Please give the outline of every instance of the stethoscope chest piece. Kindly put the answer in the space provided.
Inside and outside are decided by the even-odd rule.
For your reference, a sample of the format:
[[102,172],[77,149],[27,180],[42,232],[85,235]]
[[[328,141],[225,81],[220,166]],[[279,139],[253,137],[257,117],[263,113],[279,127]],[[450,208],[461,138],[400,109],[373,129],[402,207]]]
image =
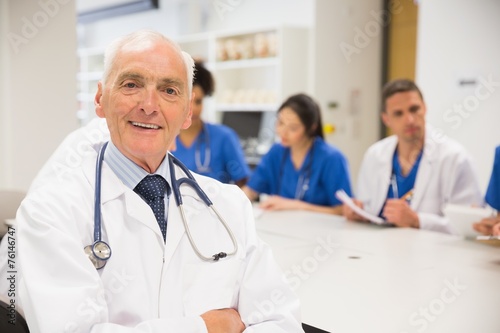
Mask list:
[[106,242],[102,241],[96,241],[91,245],[89,245],[84,248],[86,254],[95,267],[97,269],[101,269],[106,265],[107,261],[111,256],[111,248]]

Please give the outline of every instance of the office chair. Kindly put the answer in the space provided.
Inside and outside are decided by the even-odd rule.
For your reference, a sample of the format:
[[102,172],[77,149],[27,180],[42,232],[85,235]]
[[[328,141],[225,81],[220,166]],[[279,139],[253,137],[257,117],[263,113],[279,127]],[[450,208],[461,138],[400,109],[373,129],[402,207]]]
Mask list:
[[26,194],[25,192],[13,190],[0,190],[0,240],[8,229],[7,225],[5,224],[5,220],[10,219],[14,219],[16,215],[17,210],[21,202],[24,198]]
[[308,325],[304,323],[302,323],[302,327],[305,333],[331,333],[326,331],[325,331],[312,326]]
[[0,299],[0,332],[5,333],[29,333],[29,329],[27,324],[23,315],[14,308],[9,308],[10,301],[6,300],[3,295]]

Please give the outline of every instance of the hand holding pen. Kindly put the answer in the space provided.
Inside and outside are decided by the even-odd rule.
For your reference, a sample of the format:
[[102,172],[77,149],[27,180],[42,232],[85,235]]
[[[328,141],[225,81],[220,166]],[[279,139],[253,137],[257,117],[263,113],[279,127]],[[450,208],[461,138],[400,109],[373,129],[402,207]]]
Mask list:
[[405,194],[400,199],[399,196],[397,182],[395,174],[393,174],[391,178],[391,186],[393,197],[393,199],[388,199],[383,210],[382,215],[388,222],[392,223],[397,226],[402,227],[410,227],[419,228],[419,219],[417,214],[410,208],[409,204],[413,195],[413,190],[411,190]]

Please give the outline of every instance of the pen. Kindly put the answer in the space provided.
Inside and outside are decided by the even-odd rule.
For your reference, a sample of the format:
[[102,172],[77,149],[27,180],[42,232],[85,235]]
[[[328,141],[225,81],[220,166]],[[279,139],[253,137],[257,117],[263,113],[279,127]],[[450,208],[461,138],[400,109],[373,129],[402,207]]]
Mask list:
[[393,194],[393,197],[396,199],[400,198],[399,197],[397,183],[396,179],[396,175],[393,173],[391,177],[391,186]]
[[412,200],[413,196],[413,189],[409,191],[406,194],[401,197],[402,199],[406,200],[407,203],[410,204]]

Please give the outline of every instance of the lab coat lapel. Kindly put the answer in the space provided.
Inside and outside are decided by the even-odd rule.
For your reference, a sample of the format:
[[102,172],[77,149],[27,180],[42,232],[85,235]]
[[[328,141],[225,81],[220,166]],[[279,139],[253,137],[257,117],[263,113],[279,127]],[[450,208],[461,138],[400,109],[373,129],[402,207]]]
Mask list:
[[426,130],[425,139],[425,143],[422,157],[420,163],[415,182],[414,189],[414,195],[411,204],[411,208],[414,210],[419,210],[419,206],[425,196],[426,191],[433,171],[433,165],[438,155],[438,151],[439,147],[438,143],[433,138],[431,130],[429,127]]
[[[125,207],[127,215],[136,220],[155,232],[162,240],[163,237],[156,221],[154,214],[148,204],[143,200],[134,192],[125,186],[109,167],[106,163],[103,163],[102,170],[101,197],[101,208],[103,221],[106,225],[106,228],[112,228],[112,223],[106,223],[106,220],[119,219],[114,212],[108,212],[107,203],[115,200],[119,200],[122,195]],[[90,184],[95,188],[95,180],[96,176],[95,169],[95,161],[96,155],[94,159],[90,158],[84,162],[87,163],[83,169],[86,177]],[[122,219],[128,219],[124,215]]]
[[[167,229],[167,235],[165,255],[165,261],[167,265],[170,263],[171,259],[180,243],[181,240],[185,233],[185,230],[180,211],[180,209],[177,205],[173,188],[169,200],[168,214]],[[178,179],[185,176],[178,166],[174,165],[175,171],[176,179]],[[187,216],[189,212],[184,211]],[[171,186],[176,186],[173,182]],[[185,193],[185,186],[183,190]],[[182,195],[184,202],[184,195]],[[186,210],[186,205],[184,205],[184,206]]]
[[181,217],[180,210],[176,203],[174,195],[172,190],[169,200],[168,214],[167,227],[166,240],[165,259],[165,263],[168,265],[170,262],[172,257],[176,250],[179,245],[180,241],[183,236],[185,232]]
[[[101,205],[106,202],[113,200],[119,197],[124,193],[126,188],[116,175],[112,171],[106,163],[104,162],[102,166],[101,175]],[[85,176],[87,180],[91,185],[94,190],[97,176],[95,168],[95,159],[97,158],[97,154],[95,154],[94,158],[89,158],[84,161],[83,170]]]
[[[124,192],[125,202],[125,207],[127,215],[141,223],[154,232],[159,239],[163,242],[163,236],[159,227],[158,223],[150,206],[137,194],[133,190],[126,188]],[[123,188],[125,186],[122,184]]]
[[[198,246],[203,246],[204,242],[203,238],[197,236],[200,230],[200,222],[207,220],[208,209],[204,202],[199,197],[198,193],[192,188],[184,184],[181,188],[185,218],[188,225]],[[165,261],[167,265],[179,246],[182,239],[186,233],[180,210],[176,203],[173,190],[169,202],[167,229],[167,242],[165,254]],[[176,173],[176,179],[178,179],[185,176],[178,166],[175,166]],[[203,183],[199,185],[203,188]]]
[[103,210],[104,210],[108,201],[119,199],[120,195],[123,195],[126,214],[133,219],[144,225],[153,231],[161,241],[163,241],[163,237],[151,207],[135,192],[124,185],[118,177],[114,174],[110,168],[106,164],[103,168],[103,176],[110,184],[103,187],[102,202]]
[[387,198],[388,189],[392,172],[392,159],[398,142],[396,136],[392,136],[387,143],[387,145],[378,157],[376,168],[377,178],[378,185],[374,188],[376,192],[374,198],[374,203],[373,207],[377,207],[377,211],[376,214],[378,214],[384,203]]

